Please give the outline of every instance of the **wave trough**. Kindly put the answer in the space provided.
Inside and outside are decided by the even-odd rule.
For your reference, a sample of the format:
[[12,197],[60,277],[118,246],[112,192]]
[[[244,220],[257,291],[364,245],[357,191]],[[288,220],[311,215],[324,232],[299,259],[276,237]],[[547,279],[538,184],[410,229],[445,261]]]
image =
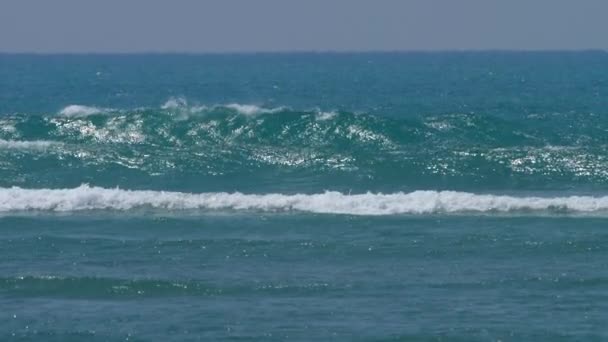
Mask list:
[[608,211],[608,196],[521,197],[449,191],[418,191],[403,193],[384,194],[380,193],[346,194],[331,191],[315,194],[251,194],[218,192],[214,193],[192,193],[140,190],[111,189],[84,185],[75,188],[67,189],[48,189],[0,188],[0,212],[25,211],[49,211],[64,212],[90,210],[127,210],[141,208],[172,210],[236,210],[273,212],[292,211],[324,214],[379,215],[452,213],[506,213],[519,211],[537,213],[550,211],[590,213]]

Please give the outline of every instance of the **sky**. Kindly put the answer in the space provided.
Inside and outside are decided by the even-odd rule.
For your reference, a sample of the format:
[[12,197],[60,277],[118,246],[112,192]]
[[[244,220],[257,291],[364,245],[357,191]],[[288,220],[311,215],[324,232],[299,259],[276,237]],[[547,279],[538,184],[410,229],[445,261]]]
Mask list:
[[299,0],[39,0],[0,0],[0,52],[74,53],[107,52],[196,52],[346,51],[493,50],[551,50],[608,49],[608,0]]

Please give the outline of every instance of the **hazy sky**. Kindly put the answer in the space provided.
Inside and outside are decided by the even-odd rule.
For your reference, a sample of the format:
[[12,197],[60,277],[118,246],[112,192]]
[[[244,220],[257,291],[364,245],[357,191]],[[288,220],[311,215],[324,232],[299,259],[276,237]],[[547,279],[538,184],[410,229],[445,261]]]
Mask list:
[[439,50],[488,49],[608,49],[608,0],[299,0],[102,0],[0,0],[0,51],[9,52],[205,52],[323,50],[341,51],[348,50]]

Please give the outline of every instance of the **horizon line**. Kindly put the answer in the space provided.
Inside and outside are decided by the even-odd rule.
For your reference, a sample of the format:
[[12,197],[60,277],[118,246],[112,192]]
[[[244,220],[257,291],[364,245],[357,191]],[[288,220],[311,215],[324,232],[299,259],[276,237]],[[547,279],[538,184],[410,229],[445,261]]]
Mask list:
[[224,51],[186,51],[172,50],[110,51],[28,51],[4,51],[0,50],[0,55],[264,55],[274,54],[278,55],[293,54],[379,54],[383,53],[390,54],[422,54],[445,53],[566,53],[595,52],[608,53],[608,49],[598,48],[568,49],[570,48],[550,49],[519,49],[486,48],[482,49],[389,49],[367,50],[301,50],[297,49],[293,50],[252,50],[232,51],[228,50]]

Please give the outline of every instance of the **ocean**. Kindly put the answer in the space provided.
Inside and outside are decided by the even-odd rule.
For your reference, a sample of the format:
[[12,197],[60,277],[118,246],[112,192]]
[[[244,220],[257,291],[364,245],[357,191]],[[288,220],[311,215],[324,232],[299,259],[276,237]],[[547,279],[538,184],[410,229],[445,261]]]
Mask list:
[[599,341],[608,339],[608,186],[608,54],[601,51],[565,52],[494,52],[372,53],[61,55],[0,54],[0,341],[114,341],[287,340],[302,341]]

